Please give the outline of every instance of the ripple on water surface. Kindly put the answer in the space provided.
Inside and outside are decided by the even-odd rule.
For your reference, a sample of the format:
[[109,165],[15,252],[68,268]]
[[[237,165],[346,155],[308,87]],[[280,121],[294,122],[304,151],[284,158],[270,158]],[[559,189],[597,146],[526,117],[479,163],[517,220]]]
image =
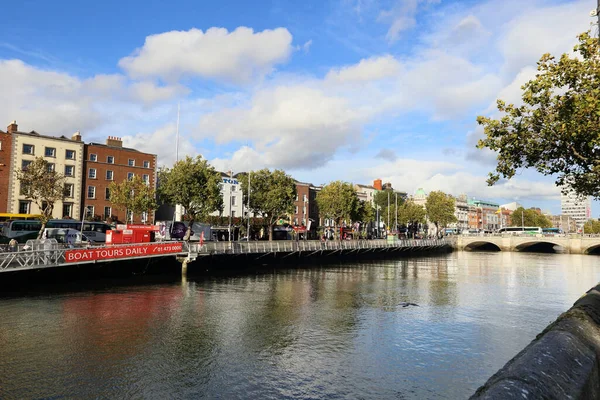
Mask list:
[[175,398],[371,399],[392,398],[406,399],[465,398],[597,281],[600,270],[594,257],[505,253],[454,253],[447,256],[280,271],[276,273],[174,283],[134,284],[106,289],[106,284],[84,291],[76,288],[55,293],[50,286],[44,292],[0,298],[0,399],[49,398]]

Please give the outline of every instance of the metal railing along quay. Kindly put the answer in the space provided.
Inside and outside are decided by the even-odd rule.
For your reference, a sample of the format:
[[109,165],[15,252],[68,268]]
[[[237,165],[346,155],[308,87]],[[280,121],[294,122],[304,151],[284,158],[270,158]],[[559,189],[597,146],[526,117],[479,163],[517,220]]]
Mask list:
[[380,240],[318,241],[279,241],[221,242],[192,243],[182,242],[162,242],[93,246],[69,248],[53,239],[30,241],[26,245],[7,251],[0,252],[0,272],[56,267],[60,266],[142,258],[171,256],[184,257],[191,261],[200,256],[227,254],[267,254],[276,253],[303,254],[329,253],[349,250],[364,251],[378,251],[420,248],[424,249],[452,245],[452,240],[442,239],[438,240],[421,239],[415,240],[409,239],[392,241]]
[[199,255],[214,254],[234,254],[279,253],[312,252],[344,250],[353,250],[417,248],[439,247],[453,244],[452,240],[442,239],[404,239],[395,241],[379,240],[344,240],[340,241],[336,240],[318,241],[261,241],[239,242],[210,242],[204,243],[201,247],[199,243],[191,244],[190,251]]

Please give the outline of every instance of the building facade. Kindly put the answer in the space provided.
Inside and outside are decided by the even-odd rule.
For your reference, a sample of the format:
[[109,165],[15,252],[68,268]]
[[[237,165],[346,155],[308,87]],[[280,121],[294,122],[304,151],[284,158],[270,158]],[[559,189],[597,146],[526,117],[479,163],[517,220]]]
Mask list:
[[569,218],[574,220],[578,230],[582,228],[585,223],[591,218],[591,199],[588,197],[580,197],[571,191],[567,193],[561,193],[561,214],[569,217]]
[[32,214],[40,214],[41,210],[35,202],[27,199],[24,195],[17,177],[17,170],[25,168],[37,157],[42,157],[48,162],[49,168],[65,175],[65,199],[56,203],[52,214],[53,218],[79,218],[81,214],[81,204],[84,146],[79,132],[75,133],[72,138],[45,136],[34,131],[27,133],[18,131],[18,126],[14,120],[9,126],[7,130],[12,139],[7,207],[7,212],[11,213]]
[[573,233],[577,232],[577,226],[576,221],[567,215],[558,215],[556,216],[554,215],[549,217],[551,220],[553,228],[558,228],[562,229],[566,233]]
[[489,201],[472,198],[468,200],[469,209],[468,211],[469,215],[468,219],[470,229],[494,231],[500,228],[500,224],[501,218],[498,211],[499,209],[499,204]]
[[[374,206],[374,199],[375,193],[379,190],[373,186],[358,184],[354,184],[354,188],[358,196],[359,200],[363,201],[368,202],[373,206]],[[381,183],[380,179],[379,182]]]
[[468,200],[466,195],[460,195],[455,198],[455,210],[454,214],[458,221],[450,226],[450,227],[458,229],[461,232],[469,229],[469,212]]
[[298,226],[307,227],[310,218],[309,214],[310,196],[310,188],[313,184],[296,181],[296,188],[297,192],[294,204],[294,211],[290,218],[290,224],[294,226]]
[[[12,134],[0,130],[0,213],[5,213],[8,211],[9,183],[11,174],[12,142]],[[16,121],[12,123],[16,125]]]
[[[122,222],[131,221],[131,217],[126,215],[126,210],[118,209],[111,204],[110,200],[109,185],[113,182],[119,183],[137,176],[141,177],[151,188],[156,189],[157,171],[157,155],[143,153],[134,149],[123,147],[121,138],[109,136],[105,144],[97,143],[85,144],[83,166],[84,170],[82,190],[82,209],[85,213],[85,218],[104,220],[109,220]],[[145,223],[154,221],[154,216],[143,213],[139,215],[133,215],[133,223]],[[80,218],[79,214],[76,218]]]

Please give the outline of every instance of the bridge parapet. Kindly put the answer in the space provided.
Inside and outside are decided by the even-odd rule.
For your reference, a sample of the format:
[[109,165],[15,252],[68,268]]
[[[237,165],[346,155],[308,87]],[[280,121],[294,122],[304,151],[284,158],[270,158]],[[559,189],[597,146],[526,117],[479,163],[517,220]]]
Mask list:
[[93,263],[132,259],[170,256],[175,256],[185,265],[201,256],[232,254],[268,254],[275,253],[301,254],[343,252],[386,251],[418,248],[423,249],[447,246],[454,246],[454,242],[450,240],[399,240],[393,241],[379,240],[321,241],[225,242],[207,242],[202,244],[183,242],[161,242],[100,246],[72,249],[63,247],[55,242],[48,240],[20,251],[0,253],[0,272],[56,267],[66,265]]
[[480,236],[459,236],[456,241],[458,250],[469,250],[485,244],[490,244],[494,245],[503,251],[518,251],[536,244],[545,243],[562,247],[566,252],[574,254],[586,254],[596,248],[600,247],[600,236],[550,235],[540,235],[532,236],[526,235],[522,236],[514,235],[482,235]]

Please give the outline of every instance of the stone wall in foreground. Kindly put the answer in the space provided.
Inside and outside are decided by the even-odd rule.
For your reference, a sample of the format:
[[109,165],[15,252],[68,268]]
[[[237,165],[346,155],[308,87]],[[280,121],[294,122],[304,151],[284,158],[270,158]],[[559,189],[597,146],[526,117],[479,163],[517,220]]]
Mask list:
[[571,309],[564,313],[541,333],[533,341],[487,381],[483,386],[478,389],[471,399],[600,399],[600,285],[596,285],[577,301]]

